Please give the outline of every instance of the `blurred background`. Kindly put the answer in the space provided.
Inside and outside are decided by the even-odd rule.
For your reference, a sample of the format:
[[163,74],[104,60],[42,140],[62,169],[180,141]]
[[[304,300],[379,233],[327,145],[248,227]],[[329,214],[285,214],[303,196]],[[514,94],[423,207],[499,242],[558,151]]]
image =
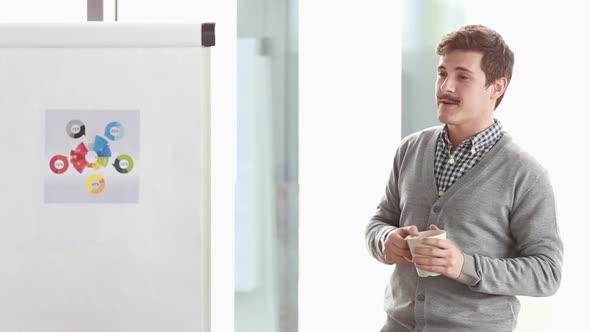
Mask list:
[[244,332],[378,331],[384,322],[383,291],[392,268],[375,262],[365,250],[364,229],[382,195],[395,150],[402,137],[426,127],[437,125],[434,87],[438,58],[433,50],[443,34],[467,24],[485,24],[499,32],[514,51],[516,59],[513,78],[496,116],[510,133],[549,170],[558,202],[558,219],[566,249],[562,285],[557,295],[547,298],[520,298],[523,303],[517,331],[558,331],[565,321],[583,327],[584,306],[574,306],[571,301],[589,296],[584,283],[584,224],[589,221],[584,209],[590,179],[585,162],[589,113],[586,99],[590,69],[586,64],[586,40],[590,27],[581,1],[568,1],[384,0],[345,1],[279,0],[102,0],[102,17],[93,16],[87,11],[90,0],[0,0],[0,22],[77,22],[89,20],[131,22],[216,22],[217,40],[213,55],[212,84],[212,330]]

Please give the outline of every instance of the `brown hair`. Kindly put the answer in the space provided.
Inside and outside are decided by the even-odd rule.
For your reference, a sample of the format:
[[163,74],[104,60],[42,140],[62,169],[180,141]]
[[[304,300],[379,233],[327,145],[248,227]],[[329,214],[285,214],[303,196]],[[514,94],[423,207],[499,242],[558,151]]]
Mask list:
[[[481,52],[483,55],[481,63],[481,68],[485,74],[486,78],[486,87],[491,85],[498,78],[505,77],[508,83],[510,82],[514,63],[514,55],[501,36],[495,31],[482,25],[467,25],[458,30],[445,35],[436,48],[436,53],[441,56],[445,55],[454,50],[468,50]],[[499,105],[504,96],[504,94],[497,99],[495,109]]]

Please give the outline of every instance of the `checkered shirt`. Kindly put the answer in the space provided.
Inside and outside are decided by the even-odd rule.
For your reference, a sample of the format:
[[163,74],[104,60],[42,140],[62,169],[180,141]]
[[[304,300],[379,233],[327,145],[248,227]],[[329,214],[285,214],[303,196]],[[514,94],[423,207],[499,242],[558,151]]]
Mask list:
[[448,136],[447,126],[445,125],[438,138],[435,152],[434,173],[437,185],[439,196],[441,196],[454,184],[456,180],[462,176],[480,161],[483,157],[503,135],[503,130],[499,121],[495,119],[495,123],[482,132],[463,141],[459,147],[454,151],[452,151],[452,144]]

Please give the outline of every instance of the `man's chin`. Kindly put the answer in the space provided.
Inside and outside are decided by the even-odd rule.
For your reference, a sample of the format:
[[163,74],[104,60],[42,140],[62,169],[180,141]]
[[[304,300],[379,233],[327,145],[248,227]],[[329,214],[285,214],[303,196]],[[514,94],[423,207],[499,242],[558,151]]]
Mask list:
[[452,124],[454,118],[459,108],[457,107],[450,107],[447,105],[439,104],[438,107],[437,117],[440,122],[446,124]]
[[458,123],[457,119],[451,116],[444,116],[439,115],[438,118],[439,122],[446,125],[455,125]]
[[443,111],[441,111],[440,106],[437,113],[438,121],[444,124],[448,124],[448,123],[450,120],[450,116]]

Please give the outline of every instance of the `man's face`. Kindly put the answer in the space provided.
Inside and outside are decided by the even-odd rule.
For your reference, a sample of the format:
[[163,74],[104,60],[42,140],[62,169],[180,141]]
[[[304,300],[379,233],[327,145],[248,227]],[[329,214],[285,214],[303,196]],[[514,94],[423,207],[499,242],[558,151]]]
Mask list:
[[491,118],[494,109],[495,101],[492,97],[494,83],[485,88],[486,79],[485,74],[481,68],[482,53],[475,51],[454,50],[440,57],[438,69],[438,75],[435,94],[438,108],[438,118],[443,124],[468,127],[485,121]]

